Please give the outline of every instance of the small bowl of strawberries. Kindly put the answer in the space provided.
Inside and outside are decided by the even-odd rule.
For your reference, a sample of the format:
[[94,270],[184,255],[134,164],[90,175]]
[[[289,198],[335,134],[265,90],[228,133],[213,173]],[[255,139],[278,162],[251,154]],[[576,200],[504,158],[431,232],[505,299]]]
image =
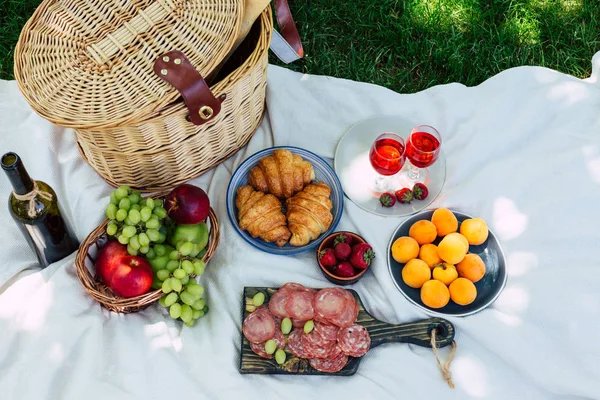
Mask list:
[[326,237],[320,244],[317,250],[317,260],[322,272],[330,282],[340,285],[348,285],[356,283],[366,272],[371,265],[375,255],[371,246],[360,236],[351,232],[342,231],[333,233]]

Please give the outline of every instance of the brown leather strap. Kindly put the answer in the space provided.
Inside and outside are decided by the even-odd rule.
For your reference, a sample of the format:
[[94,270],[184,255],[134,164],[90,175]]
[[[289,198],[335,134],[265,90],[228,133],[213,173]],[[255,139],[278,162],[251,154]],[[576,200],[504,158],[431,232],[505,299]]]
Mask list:
[[157,58],[154,64],[154,72],[161,78],[176,88],[181,94],[190,113],[189,118],[192,123],[196,125],[200,125],[205,123],[217,116],[221,109],[221,104],[225,99],[225,95],[222,95],[217,98],[212,93],[205,80],[184,55],[181,51],[170,51]]
[[274,0],[274,3],[277,20],[282,36],[290,45],[300,57],[304,57],[304,53],[300,37],[291,13],[288,2],[287,0]]

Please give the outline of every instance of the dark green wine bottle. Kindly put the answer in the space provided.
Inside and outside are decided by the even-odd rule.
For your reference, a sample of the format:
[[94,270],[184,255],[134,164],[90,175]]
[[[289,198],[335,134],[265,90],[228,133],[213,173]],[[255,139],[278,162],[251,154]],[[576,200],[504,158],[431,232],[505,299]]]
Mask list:
[[31,179],[17,154],[10,152],[2,156],[1,164],[13,187],[13,191],[10,195],[8,204],[10,213],[43,267],[64,258],[78,249],[79,244],[68,222],[63,218],[56,194],[52,188],[44,182]]

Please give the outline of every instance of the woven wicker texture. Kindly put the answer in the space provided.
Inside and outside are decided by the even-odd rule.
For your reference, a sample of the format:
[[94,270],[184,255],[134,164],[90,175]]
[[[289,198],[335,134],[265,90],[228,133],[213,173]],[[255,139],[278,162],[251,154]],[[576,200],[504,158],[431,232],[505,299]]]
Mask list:
[[248,37],[245,45],[252,45],[249,56],[236,69],[210,88],[216,96],[226,93],[227,97],[218,116],[204,125],[196,126],[187,121],[188,110],[181,101],[168,106],[146,119],[135,123],[107,129],[76,129],[76,135],[82,156],[112,186],[125,185],[145,191],[159,191],[187,181],[203,173],[234,154],[248,142],[260,124],[264,111],[267,79],[268,51],[273,27],[271,9],[267,8]]
[[15,76],[21,90],[32,107],[45,118],[60,126],[79,128],[94,128],[111,127],[144,118],[171,103],[179,97],[179,92],[153,74],[153,62],[160,55],[171,50],[181,50],[203,76],[208,75],[229,52],[237,36],[243,15],[244,0],[45,0],[23,28],[15,53]]
[[[122,313],[129,313],[136,312],[159,300],[163,294],[162,290],[152,290],[144,295],[128,298],[117,297],[106,285],[96,279],[94,263],[99,249],[107,239],[106,233],[107,219],[102,224],[89,234],[87,238],[82,242],[75,260],[76,273],[79,279],[87,293],[104,307],[112,311]],[[203,260],[206,264],[212,258],[218,246],[220,238],[220,231],[218,219],[211,208],[208,221],[209,231],[209,240],[206,254],[204,255]]]

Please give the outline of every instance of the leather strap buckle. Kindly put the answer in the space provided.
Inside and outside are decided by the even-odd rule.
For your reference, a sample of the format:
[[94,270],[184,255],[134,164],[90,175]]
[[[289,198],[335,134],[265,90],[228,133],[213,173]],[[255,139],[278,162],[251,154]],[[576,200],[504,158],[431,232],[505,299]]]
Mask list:
[[189,111],[189,120],[196,125],[201,125],[215,118],[219,113],[221,109],[221,104],[226,98],[225,94],[215,97],[204,79],[185,56],[181,51],[171,51],[162,55],[155,60],[153,70],[159,77],[173,86],[180,92]]

